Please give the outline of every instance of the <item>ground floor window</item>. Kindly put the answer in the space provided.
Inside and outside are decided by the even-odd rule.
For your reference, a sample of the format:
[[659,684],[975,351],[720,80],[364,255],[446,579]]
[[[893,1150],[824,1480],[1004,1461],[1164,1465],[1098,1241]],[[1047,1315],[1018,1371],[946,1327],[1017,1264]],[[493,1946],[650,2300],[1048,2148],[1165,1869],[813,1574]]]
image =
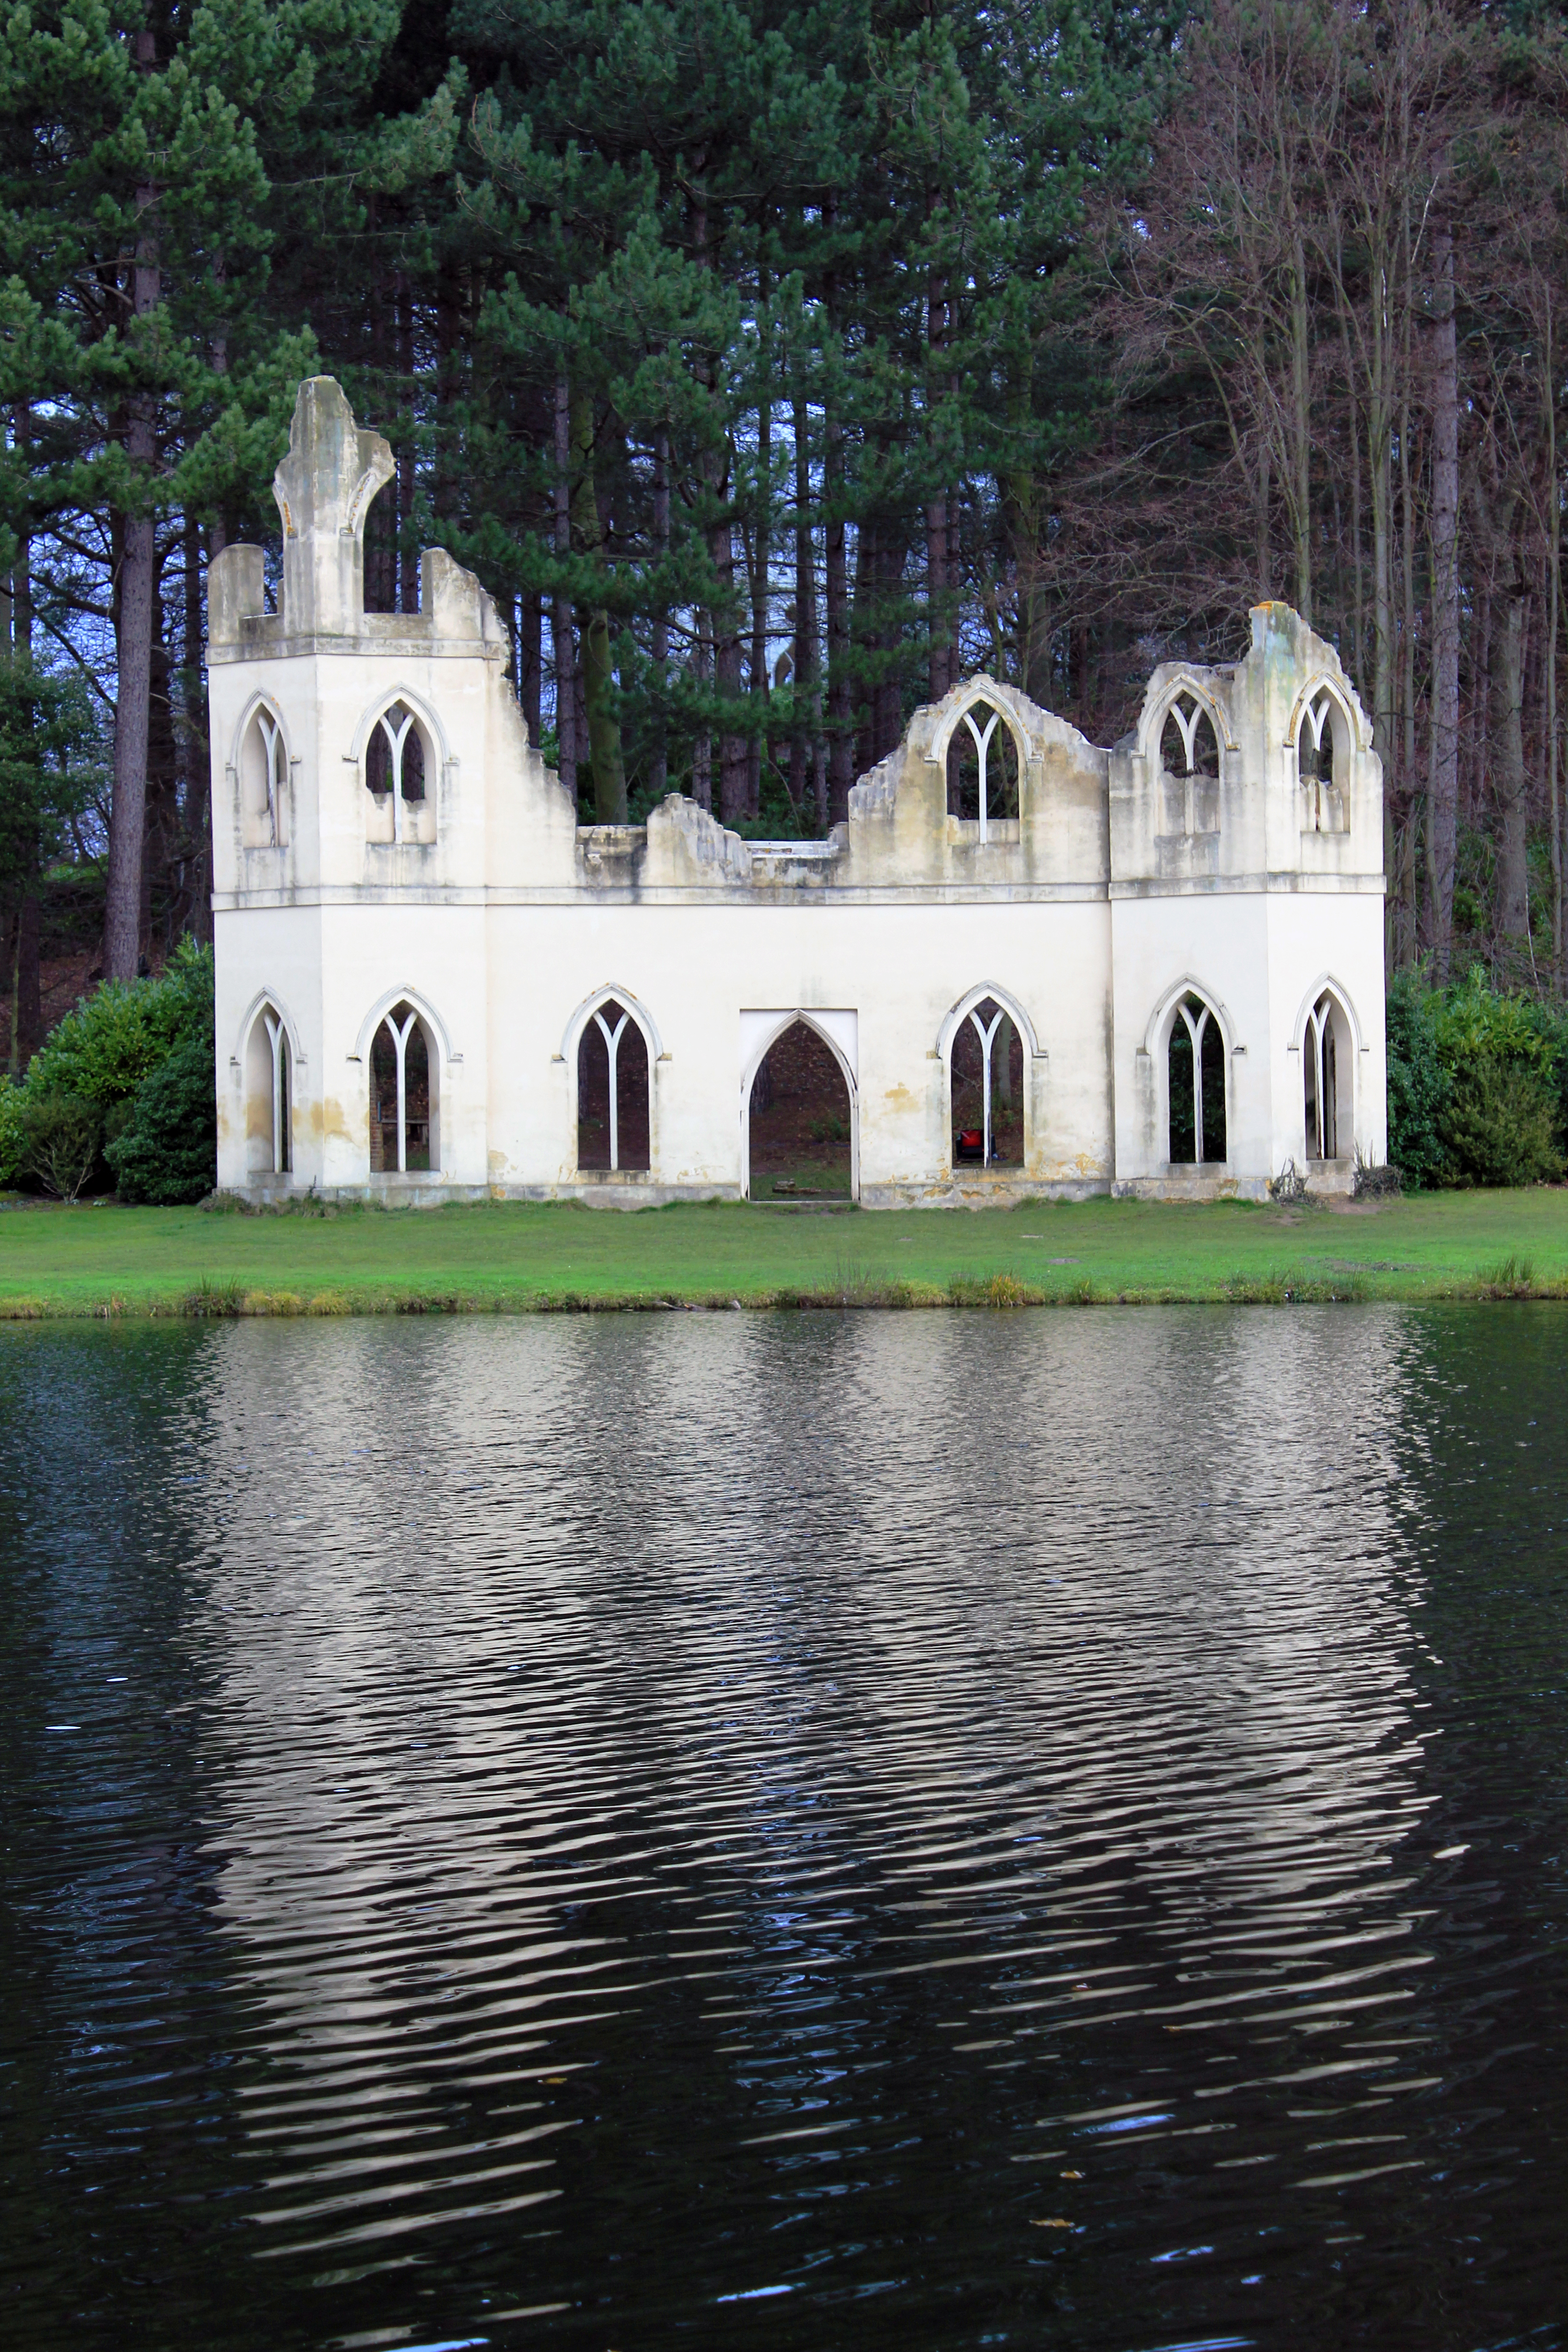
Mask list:
[[650,1169],[650,1099],[648,1051],[643,1030],[625,1006],[612,999],[598,1006],[584,1024],[578,1048],[578,1166],[581,1171],[646,1171]]
[[951,1058],[952,1152],[954,1164],[1023,1166],[1025,1153],[1023,1043],[1016,1025],[1004,1007],[988,996],[966,1013],[953,1033]]
[[749,1191],[752,1199],[848,1196],[853,1189],[853,1112],[847,1082],[833,1050],[809,1024],[796,1020],[775,1039],[758,1067],[752,1085],[749,1118]]
[[370,1165],[372,1173],[424,1172],[439,1169],[438,1058],[421,1016],[411,1005],[402,1002],[384,1016],[376,1031],[370,1055]]
[[1172,1024],[1168,1049],[1169,1160],[1173,1164],[1223,1163],[1227,1158],[1225,1049],[1218,1019],[1200,997],[1189,992],[1178,1004]]
[[270,1004],[262,1006],[252,1026],[247,1055],[247,1134],[248,1171],[253,1175],[288,1173],[291,1168],[292,1059],[287,1030],[280,1015]]
[[1339,1158],[1339,1044],[1334,1000],[1325,992],[1309,1014],[1303,1039],[1305,1148],[1308,1160],[1331,1160]]

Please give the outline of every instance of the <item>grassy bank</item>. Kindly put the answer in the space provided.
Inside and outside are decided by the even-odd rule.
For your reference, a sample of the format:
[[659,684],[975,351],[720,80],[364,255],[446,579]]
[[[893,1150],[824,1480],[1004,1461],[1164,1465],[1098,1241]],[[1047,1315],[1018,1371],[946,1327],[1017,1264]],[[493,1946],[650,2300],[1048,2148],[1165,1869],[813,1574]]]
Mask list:
[[492,1203],[440,1210],[244,1215],[89,1204],[69,1209],[19,1202],[0,1213],[0,1318],[67,1316],[517,1311],[669,1305],[1006,1305],[1095,1302],[1310,1301],[1568,1295],[1568,1192],[1542,1190],[1428,1195],[1394,1202],[1295,1208],[1108,1202],[1034,1204],[998,1213],[877,1213],[720,1205],[627,1213],[564,1205]]

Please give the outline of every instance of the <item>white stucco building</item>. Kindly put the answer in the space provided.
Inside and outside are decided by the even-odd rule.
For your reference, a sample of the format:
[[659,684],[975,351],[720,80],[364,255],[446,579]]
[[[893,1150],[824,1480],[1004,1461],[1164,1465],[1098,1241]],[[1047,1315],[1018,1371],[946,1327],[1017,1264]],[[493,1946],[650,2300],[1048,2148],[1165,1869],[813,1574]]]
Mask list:
[[[674,795],[637,827],[587,827],[532,747],[506,678],[506,636],[479,584],[439,551],[424,555],[417,616],[363,612],[363,536],[367,504],[393,469],[387,444],[356,425],[338,385],[321,378],[300,386],[290,449],[275,481],[284,535],[279,610],[266,613],[260,550],[229,547],[208,577],[220,1186],[253,1198],[379,1192],[414,1201],[498,1194],[623,1202],[748,1194],[752,1081],[771,1045],[798,1019],[826,1043],[845,1080],[853,1188],[865,1204],[976,1204],[1040,1193],[1258,1194],[1290,1159],[1329,1190],[1384,1152],[1382,782],[1368,721],[1333,650],[1280,604],[1255,609],[1251,651],[1231,669],[1166,664],[1151,679],[1137,730],[1108,752],[1010,688],[979,677],[916,715],[900,747],[854,788],[848,819],[826,842],[749,844]],[[591,1050],[618,1138],[579,1120]],[[954,733],[969,761],[973,814],[950,814]]]

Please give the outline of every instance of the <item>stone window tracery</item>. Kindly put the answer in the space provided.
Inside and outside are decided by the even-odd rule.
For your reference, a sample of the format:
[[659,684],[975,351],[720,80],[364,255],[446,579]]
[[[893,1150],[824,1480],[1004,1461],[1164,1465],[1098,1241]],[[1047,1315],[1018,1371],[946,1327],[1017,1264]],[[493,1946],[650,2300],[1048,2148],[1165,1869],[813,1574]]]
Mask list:
[[1016,1024],[1005,1007],[989,995],[969,1010],[954,1030],[950,1058],[953,1163],[976,1162],[986,1166],[1022,1165],[1025,1156],[1023,1042]]
[[372,837],[398,844],[426,843],[434,839],[434,808],[427,791],[427,773],[434,763],[425,728],[405,702],[399,699],[380,714],[371,728],[364,751],[364,782],[374,805]]
[[578,1165],[580,1169],[645,1172],[650,1166],[649,1067],[647,1041],[640,1025],[620,1002],[611,998],[595,1008],[583,1026],[578,1047]]
[[1304,705],[1297,730],[1298,773],[1302,795],[1302,829],[1307,832],[1339,833],[1347,830],[1343,780],[1336,775],[1337,740],[1345,723],[1331,694],[1324,688]]
[[1192,835],[1216,832],[1218,825],[1219,744],[1212,716],[1205,705],[1187,688],[1176,694],[1166,711],[1160,736],[1160,760],[1163,803],[1163,832],[1167,835]]
[[439,1170],[438,1088],[438,1054],[417,1010],[405,1000],[387,1013],[377,1026],[370,1052],[370,1168],[372,1173],[422,1173]]
[[984,844],[994,824],[1019,818],[1020,811],[1017,747],[1011,729],[1000,711],[987,701],[977,700],[963,710],[950,734],[947,753],[948,814],[978,825],[978,839]]
[[1224,1041],[1217,1016],[1198,994],[1189,991],[1179,1001],[1172,1020],[1166,1051],[1168,1097],[1168,1156],[1173,1166],[1222,1162],[1227,1159],[1226,1077]]

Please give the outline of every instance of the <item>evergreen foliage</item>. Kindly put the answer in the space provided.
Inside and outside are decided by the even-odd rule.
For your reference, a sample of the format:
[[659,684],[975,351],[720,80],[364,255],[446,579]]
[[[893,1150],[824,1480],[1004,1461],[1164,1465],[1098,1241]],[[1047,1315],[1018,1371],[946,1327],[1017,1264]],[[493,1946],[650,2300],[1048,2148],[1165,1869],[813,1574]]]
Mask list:
[[165,1060],[144,1078],[132,1100],[130,1118],[116,1139],[106,1145],[105,1157],[115,1175],[120,1197],[129,1202],[170,1206],[196,1202],[215,1188],[216,1162],[216,1133],[213,1046],[210,1024],[184,1031]]
[[1568,1023],[1531,998],[1494,991],[1477,966],[1447,991],[1430,990],[1418,973],[1400,973],[1389,991],[1387,1016],[1389,1158],[1413,1186],[1516,1185],[1561,1181],[1568,1166],[1563,1104],[1564,1070],[1568,1066]]
[[[106,1160],[122,1176],[126,1197],[175,1201],[200,1197],[187,1188],[200,1164],[209,1191],[216,1178],[216,1108],[213,1035],[213,952],[187,940],[179,946],[162,977],[127,982],[105,982],[59,1023],[31,1063],[24,1083],[0,1087],[0,1183],[29,1175],[68,1199],[87,1184],[107,1137]],[[68,1190],[56,1178],[77,1150],[79,1129],[87,1165]],[[183,1138],[174,1131],[176,1111],[186,1128]],[[161,1183],[187,1189],[149,1190]]]

